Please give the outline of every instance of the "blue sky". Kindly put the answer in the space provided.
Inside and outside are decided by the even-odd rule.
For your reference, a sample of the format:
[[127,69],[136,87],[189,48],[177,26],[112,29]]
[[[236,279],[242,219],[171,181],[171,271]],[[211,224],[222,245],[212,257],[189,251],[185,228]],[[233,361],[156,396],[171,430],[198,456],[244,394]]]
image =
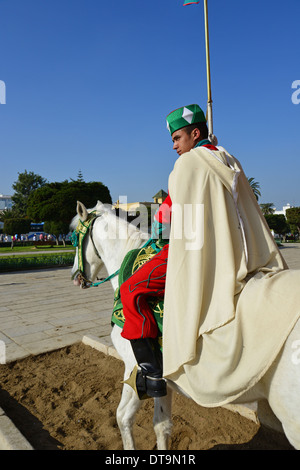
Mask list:
[[[0,78],[5,84],[7,104],[0,105],[0,194],[13,194],[12,185],[22,171],[33,171],[51,182],[77,178],[80,169],[86,181],[101,181],[109,187],[114,202],[121,196],[127,196],[128,201],[151,201],[156,191],[168,188],[168,178],[177,157],[166,129],[165,116],[175,108],[197,102],[206,110],[207,99],[205,53],[203,0],[197,5],[183,7],[183,0],[113,0],[0,0],[0,41],[1,47]],[[280,210],[284,204],[300,205],[300,161],[299,142],[300,104],[292,104],[293,82],[300,79],[299,56],[300,32],[300,0],[250,0],[208,0],[214,129],[220,144],[240,160],[248,177],[253,177],[260,183],[262,196],[259,202],[272,202]]]

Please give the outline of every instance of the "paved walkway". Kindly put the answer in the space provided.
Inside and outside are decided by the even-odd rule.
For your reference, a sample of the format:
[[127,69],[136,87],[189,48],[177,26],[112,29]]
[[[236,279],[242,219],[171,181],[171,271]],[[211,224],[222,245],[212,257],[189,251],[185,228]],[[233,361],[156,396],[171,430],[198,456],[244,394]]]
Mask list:
[[[74,286],[70,278],[71,268],[57,268],[53,269],[34,270],[0,274],[0,340],[3,350],[3,341],[5,345],[6,362],[26,357],[31,354],[38,354],[56,349],[81,341],[84,335],[92,334],[101,337],[101,341],[111,344],[109,336],[111,331],[110,320],[113,304],[113,290],[109,281],[98,287],[84,290]],[[107,277],[106,271],[102,270],[101,277]]]
[[280,250],[286,261],[287,262],[290,269],[300,269],[300,243],[285,243],[280,249]]
[[[82,341],[83,336],[89,335],[98,336],[103,344],[111,345],[110,336],[111,327],[110,321],[113,304],[113,290],[109,282],[98,287],[84,290],[74,286],[70,278],[71,268],[57,268],[52,269],[17,272],[0,274],[0,346],[5,347],[6,362],[8,362],[22,358],[32,354],[36,355]],[[281,251],[290,268],[300,269],[300,244],[285,244]],[[106,271],[102,270],[101,277],[106,277]]]

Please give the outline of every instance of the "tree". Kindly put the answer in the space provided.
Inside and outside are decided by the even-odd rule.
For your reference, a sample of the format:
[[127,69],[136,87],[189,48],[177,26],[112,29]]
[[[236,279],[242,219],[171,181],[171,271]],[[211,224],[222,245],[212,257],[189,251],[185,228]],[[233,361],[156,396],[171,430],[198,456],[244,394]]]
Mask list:
[[299,234],[300,234],[300,207],[293,207],[295,208],[290,208],[286,210],[286,217],[289,224],[293,226],[297,229]]
[[71,177],[71,181],[73,182],[75,181],[80,182],[84,182],[84,177],[83,179],[82,171],[80,170],[78,171],[77,180],[72,179]]
[[[66,235],[69,231],[69,223],[60,222],[54,221],[46,221],[44,225],[44,231],[51,234],[55,235],[56,239],[56,244],[58,244],[60,235]],[[65,246],[65,242],[64,237],[62,240]]]
[[11,209],[6,209],[0,212],[0,221],[2,222],[6,222],[4,221],[10,219],[14,217],[14,211]]
[[275,209],[274,209],[273,205],[274,207],[273,203],[264,203],[260,204],[260,207],[264,216],[273,214]]
[[22,218],[6,218],[4,222],[4,227],[3,229],[4,233],[12,235],[17,234],[27,233],[30,231],[31,221],[30,219]]
[[260,186],[258,182],[257,183],[253,177],[249,177],[248,179],[247,177],[250,186],[252,189],[257,201],[261,195],[260,190]]
[[12,197],[13,205],[13,209],[15,216],[22,217],[26,215],[27,211],[27,205],[29,196],[32,192],[46,184],[46,179],[45,179],[39,175],[32,172],[28,172],[26,170],[22,173],[18,173],[18,179],[12,186],[15,192]]
[[84,203],[86,207],[94,207],[99,199],[102,203],[112,203],[110,193],[107,187],[100,182],[93,182],[87,183],[79,181],[74,181],[68,182],[67,180],[63,182],[48,183],[34,191],[30,196],[28,201],[27,215],[37,222],[58,222],[69,225],[76,212],[77,199]]
[[82,182],[84,182],[84,180],[81,170],[79,170],[77,178],[77,181]]
[[282,214],[266,214],[265,217],[266,220],[270,229],[275,231],[274,232],[277,234],[283,235],[289,232],[289,225],[284,215]]
[[4,222],[3,233],[11,235],[16,234],[28,233],[30,231],[31,221],[28,217],[16,217],[16,212],[12,209],[6,209],[0,213],[0,221]]

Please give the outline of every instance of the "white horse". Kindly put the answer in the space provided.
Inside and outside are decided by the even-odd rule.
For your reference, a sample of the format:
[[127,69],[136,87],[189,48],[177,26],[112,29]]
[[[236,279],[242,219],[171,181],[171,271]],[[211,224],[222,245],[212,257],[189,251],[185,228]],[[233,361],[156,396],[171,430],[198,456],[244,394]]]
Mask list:
[[[264,376],[257,384],[237,400],[233,404],[242,404],[257,403],[260,422],[269,426],[278,431],[283,431],[291,444],[296,449],[300,451],[300,321],[298,321],[289,336],[280,354]],[[75,274],[78,269],[77,256],[72,271],[74,277],[74,284],[85,286],[97,280],[97,276],[104,263],[109,275],[113,276],[111,281],[114,291],[118,286],[118,277],[113,275],[120,267],[125,255],[129,250],[143,246],[150,235],[143,233],[133,225],[120,218],[109,208],[99,202],[93,210],[97,215],[92,226],[83,242],[82,251],[84,262],[85,279]],[[117,411],[117,420],[125,450],[133,450],[135,447],[132,429],[136,413],[140,407],[141,403],[131,386],[124,384],[121,398]],[[168,381],[168,391],[167,396],[154,399],[154,429],[156,434],[158,450],[167,450],[172,427],[171,410],[171,388],[182,393],[174,383]],[[124,381],[128,378],[136,363],[132,350],[130,342],[121,336],[121,328],[115,325],[112,329],[111,338],[115,347],[125,364]],[[88,219],[89,214],[92,210],[88,210],[78,201],[77,208],[78,215],[73,219],[71,226],[72,230],[76,227],[79,221],[85,223]]]

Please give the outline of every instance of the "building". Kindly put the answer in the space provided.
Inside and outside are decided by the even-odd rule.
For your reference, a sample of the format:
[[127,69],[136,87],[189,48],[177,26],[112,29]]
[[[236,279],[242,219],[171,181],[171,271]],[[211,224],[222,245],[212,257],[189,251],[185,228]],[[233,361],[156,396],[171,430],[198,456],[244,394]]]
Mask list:
[[284,215],[286,218],[286,211],[291,208],[294,206],[291,206],[288,202],[286,206],[283,206],[282,210],[276,210],[276,209],[275,207],[274,214],[279,215]]
[[133,216],[142,209],[140,208],[142,207],[147,207],[145,208],[151,207],[152,203],[150,202],[133,202],[129,203],[127,202],[123,202],[123,200],[117,200],[117,201],[113,206],[114,209],[119,209],[123,211],[128,213],[129,216]]
[[153,196],[154,203],[161,204],[162,204],[168,195],[165,191],[161,189],[157,194]]
[[12,196],[6,195],[4,195],[0,194],[0,211],[6,210],[8,209],[12,209]]
[[127,202],[127,198],[125,197],[122,198],[116,202],[113,206],[116,209],[120,209],[128,213],[128,215],[134,215],[139,211],[141,207],[151,208],[154,205],[160,205],[164,201],[168,194],[163,190],[161,189],[160,191],[153,196],[153,202],[143,201],[145,202]]

